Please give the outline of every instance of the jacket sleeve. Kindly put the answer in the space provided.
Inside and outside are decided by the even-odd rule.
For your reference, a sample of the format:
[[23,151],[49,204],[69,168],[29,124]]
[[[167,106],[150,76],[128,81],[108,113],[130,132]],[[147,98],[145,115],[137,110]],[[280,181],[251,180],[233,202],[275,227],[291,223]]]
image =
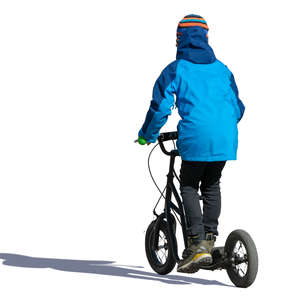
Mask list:
[[238,89],[233,75],[231,72],[231,77],[230,79],[231,83],[231,87],[236,97],[237,103],[239,109],[239,113],[238,122],[242,119],[243,115],[244,115],[245,107],[242,101],[240,100],[239,95]]
[[174,94],[176,91],[175,85],[174,83],[176,75],[176,65],[177,65],[176,61],[167,66],[161,73],[154,85],[153,91],[152,98],[149,109],[146,115],[144,123],[138,134],[139,137],[144,137],[147,142],[153,143],[157,140],[160,130],[167,121],[169,115],[171,115],[171,108],[174,107]]

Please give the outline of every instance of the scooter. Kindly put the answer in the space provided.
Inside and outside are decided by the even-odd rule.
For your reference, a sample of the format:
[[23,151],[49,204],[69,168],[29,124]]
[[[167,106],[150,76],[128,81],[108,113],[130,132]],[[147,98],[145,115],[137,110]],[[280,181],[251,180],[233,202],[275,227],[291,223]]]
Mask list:
[[[175,157],[180,156],[177,149],[167,151],[164,145],[165,141],[172,140],[175,148],[174,140],[178,139],[178,133],[176,131],[161,133],[158,138],[158,143],[163,153],[170,156],[169,171],[167,175],[167,184],[163,191],[159,189],[154,180],[151,173],[149,163],[150,156],[157,143],[149,154],[148,163],[150,174],[161,195],[153,211],[155,218],[149,225],[146,231],[145,240],[145,250],[148,261],[152,269],[158,274],[165,275],[171,272],[180,259],[178,255],[178,248],[176,236],[176,230],[177,224],[176,219],[181,226],[182,230],[184,244],[187,248],[187,223],[182,200],[173,182],[174,176],[180,183],[180,181],[174,169]],[[213,260],[212,264],[200,266],[200,269],[208,270],[225,269],[230,279],[235,286],[245,288],[250,286],[255,280],[258,269],[258,253],[254,242],[249,233],[242,229],[238,229],[231,232],[227,238],[224,246],[218,247],[214,247],[211,252]],[[162,213],[158,214],[155,209],[162,196],[165,200],[164,209]],[[172,194],[177,203],[172,202]],[[199,200],[203,199],[202,195]]]

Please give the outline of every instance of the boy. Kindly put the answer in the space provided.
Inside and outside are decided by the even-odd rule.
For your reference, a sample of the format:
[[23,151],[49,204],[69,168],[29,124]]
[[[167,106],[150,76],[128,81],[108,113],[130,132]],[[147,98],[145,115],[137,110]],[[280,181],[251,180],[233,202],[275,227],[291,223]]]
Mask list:
[[[187,221],[188,247],[184,250],[177,268],[177,272],[196,272],[203,265],[212,264],[211,252],[218,233],[217,229],[221,206],[220,180],[222,171],[227,160],[236,160],[236,155],[238,144],[238,133],[237,124],[242,118],[245,108],[238,95],[238,90],[232,73],[225,65],[216,58],[212,49],[208,43],[208,27],[206,21],[200,15],[187,15],[178,24],[176,41],[177,51],[176,60],[170,64],[164,69],[155,83],[153,90],[153,97],[143,125],[138,134],[139,138],[137,141],[149,144],[156,141],[161,128],[166,122],[174,105],[174,93],[176,97],[175,105],[181,118],[177,126],[178,136],[176,143],[178,151],[182,159],[180,174],[180,190]],[[203,198],[203,216],[201,210],[198,191],[201,181],[200,189]]]

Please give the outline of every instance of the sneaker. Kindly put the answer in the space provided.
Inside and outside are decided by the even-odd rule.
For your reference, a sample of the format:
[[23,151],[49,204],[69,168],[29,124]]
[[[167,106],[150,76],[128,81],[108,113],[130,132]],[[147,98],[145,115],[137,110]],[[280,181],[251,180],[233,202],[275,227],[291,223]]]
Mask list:
[[198,271],[202,265],[208,265],[212,263],[212,259],[211,252],[214,246],[214,243],[216,239],[213,233],[206,233],[206,240],[201,240],[199,236],[192,237],[188,237],[188,247],[183,251],[182,258],[178,263],[177,272],[194,273]]

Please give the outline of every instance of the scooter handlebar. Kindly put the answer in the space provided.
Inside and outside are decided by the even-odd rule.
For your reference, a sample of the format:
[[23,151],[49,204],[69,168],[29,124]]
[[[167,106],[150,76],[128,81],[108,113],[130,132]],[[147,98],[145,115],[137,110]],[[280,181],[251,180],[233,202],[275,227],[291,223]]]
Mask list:
[[172,131],[174,132],[168,132],[160,133],[159,137],[158,138],[159,141],[164,142],[162,141],[174,140],[178,139],[178,135],[177,131]]
[[164,154],[169,155],[179,155],[178,152],[178,150],[167,151],[164,146],[163,142],[166,141],[170,140],[174,140],[178,138],[178,134],[177,131],[172,131],[174,132],[170,132],[160,133],[160,134],[158,138],[158,141],[161,149]]

